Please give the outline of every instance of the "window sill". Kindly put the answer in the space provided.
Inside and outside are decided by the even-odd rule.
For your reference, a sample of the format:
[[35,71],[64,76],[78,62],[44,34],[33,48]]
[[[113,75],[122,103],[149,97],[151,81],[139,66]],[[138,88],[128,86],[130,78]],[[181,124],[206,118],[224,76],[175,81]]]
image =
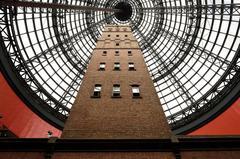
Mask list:
[[111,96],[111,98],[123,98],[120,96]]
[[136,99],[142,99],[142,97],[140,96],[134,96],[131,98]]
[[101,96],[91,96],[91,98],[101,98]]

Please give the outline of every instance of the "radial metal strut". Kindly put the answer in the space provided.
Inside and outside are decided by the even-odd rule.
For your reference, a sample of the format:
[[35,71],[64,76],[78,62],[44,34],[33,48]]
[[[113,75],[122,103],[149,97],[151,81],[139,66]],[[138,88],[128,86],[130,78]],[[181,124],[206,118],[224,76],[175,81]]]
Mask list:
[[65,4],[49,3],[27,1],[9,0],[1,0],[0,5],[2,6],[6,6],[23,7],[41,8],[62,9],[66,9],[77,10],[94,11],[98,11],[113,12],[117,12],[121,11],[119,9],[103,8],[88,6],[78,6]]

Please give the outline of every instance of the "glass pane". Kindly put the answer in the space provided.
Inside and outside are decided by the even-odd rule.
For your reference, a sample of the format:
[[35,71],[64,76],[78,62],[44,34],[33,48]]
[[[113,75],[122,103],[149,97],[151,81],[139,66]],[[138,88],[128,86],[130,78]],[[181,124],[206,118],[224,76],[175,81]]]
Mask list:
[[114,66],[116,68],[120,68],[120,63],[115,63]]
[[135,93],[140,93],[139,87],[132,87],[132,92]]
[[101,86],[95,86],[94,91],[96,92],[100,92],[101,90]]
[[105,64],[100,64],[100,68],[105,68]]
[[133,63],[129,63],[129,67],[134,67],[134,64]]
[[120,85],[116,85],[114,86],[113,87],[113,92],[120,92]]

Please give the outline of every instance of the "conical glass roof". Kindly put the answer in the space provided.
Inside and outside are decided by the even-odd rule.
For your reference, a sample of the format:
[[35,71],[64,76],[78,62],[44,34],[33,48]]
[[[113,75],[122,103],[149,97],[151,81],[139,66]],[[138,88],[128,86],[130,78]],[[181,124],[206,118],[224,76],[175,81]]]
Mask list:
[[[184,133],[197,127],[213,118],[229,106],[233,101],[239,97],[240,87],[240,4],[238,0],[121,0],[37,0],[25,1],[21,0],[17,2],[30,2],[35,5],[25,7],[22,3],[9,4],[2,0],[0,4],[0,52],[1,71],[8,80],[10,84],[27,105],[49,122],[58,128],[62,128],[71,108],[81,84],[94,48],[106,24],[130,25],[134,35],[137,39],[141,48],[147,66],[168,121],[174,133]],[[71,8],[73,6],[82,6],[87,8],[83,9]],[[61,4],[56,7],[50,7],[54,4]],[[40,6],[47,4],[48,8]]]

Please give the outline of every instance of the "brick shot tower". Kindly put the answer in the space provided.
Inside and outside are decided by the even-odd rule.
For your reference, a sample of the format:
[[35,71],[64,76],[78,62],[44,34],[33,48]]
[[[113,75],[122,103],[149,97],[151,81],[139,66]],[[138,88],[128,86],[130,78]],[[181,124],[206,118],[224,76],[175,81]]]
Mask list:
[[155,91],[152,81],[150,77],[137,41],[134,37],[129,26],[125,26],[107,25],[101,37],[98,41],[90,62],[79,92],[63,131],[62,138],[95,139],[158,139],[171,138],[171,132],[160,104],[159,99]]

